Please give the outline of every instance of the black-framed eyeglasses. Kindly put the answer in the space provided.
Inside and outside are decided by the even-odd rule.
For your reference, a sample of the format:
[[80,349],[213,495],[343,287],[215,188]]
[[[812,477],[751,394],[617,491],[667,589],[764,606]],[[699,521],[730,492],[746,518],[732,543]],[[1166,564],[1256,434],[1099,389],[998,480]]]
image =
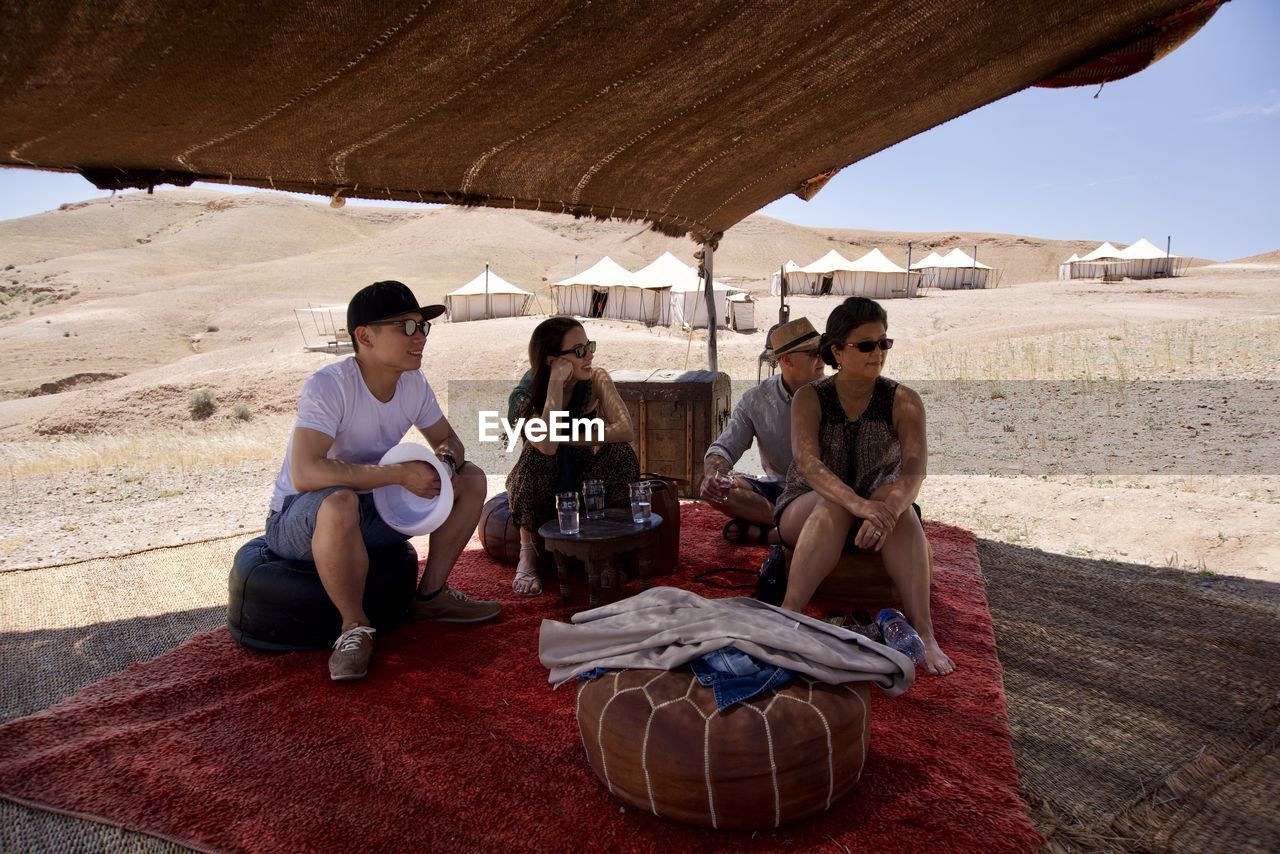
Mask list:
[[393,320],[377,321],[371,322],[365,325],[372,326],[381,326],[383,325],[400,327],[407,337],[411,337],[421,330],[424,336],[428,336],[431,328],[430,321],[423,319],[406,318],[402,320]]
[[894,343],[893,339],[884,338],[874,341],[848,342],[843,342],[836,345],[842,348],[847,347],[851,347],[856,349],[862,353],[870,353],[878,348],[886,351],[892,348]]
[[578,344],[573,347],[560,351],[554,354],[557,357],[566,355],[570,353],[574,354],[578,358],[585,358],[587,355],[592,354],[596,351],[596,342],[589,341],[584,344]]

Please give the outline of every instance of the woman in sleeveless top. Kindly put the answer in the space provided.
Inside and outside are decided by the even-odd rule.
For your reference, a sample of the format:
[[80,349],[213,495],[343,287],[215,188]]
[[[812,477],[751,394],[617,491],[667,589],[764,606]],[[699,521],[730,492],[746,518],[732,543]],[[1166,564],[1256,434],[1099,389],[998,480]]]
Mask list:
[[605,422],[603,445],[582,441],[523,441],[522,450],[506,481],[511,516],[520,530],[521,544],[513,591],[520,595],[534,596],[543,592],[537,569],[536,528],[555,517],[555,494],[581,490],[584,479],[604,480],[607,506],[629,507],[628,484],[639,479],[639,460],[630,443],[634,434],[629,415],[607,371],[593,367],[594,345],[577,319],[556,316],[539,324],[531,336],[529,351],[532,378],[528,390],[514,401],[516,416],[551,421],[551,413],[567,411],[570,418],[600,418]]
[[926,670],[939,674],[951,673],[955,666],[936,642],[930,615],[930,566],[926,540],[918,514],[911,510],[926,474],[927,455],[924,406],[917,392],[881,375],[891,340],[887,338],[887,315],[879,303],[854,296],[832,311],[820,341],[820,354],[838,372],[798,390],[792,402],[792,438],[794,459],[775,512],[781,539],[795,546],[783,607],[798,612],[805,608],[820,582],[832,571],[843,549],[880,550],[887,571],[902,595],[905,615],[924,641]]

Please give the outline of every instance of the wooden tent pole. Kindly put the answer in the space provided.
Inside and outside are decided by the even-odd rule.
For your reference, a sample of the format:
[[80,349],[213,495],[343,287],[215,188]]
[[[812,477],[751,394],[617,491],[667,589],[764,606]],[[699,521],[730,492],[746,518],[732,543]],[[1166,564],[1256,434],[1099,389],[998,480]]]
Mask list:
[[708,317],[708,357],[709,369],[713,372],[718,371],[717,347],[717,326],[715,312],[715,303],[713,285],[713,268],[714,246],[712,241],[707,241],[703,247],[701,262],[701,272],[704,278],[704,293]]

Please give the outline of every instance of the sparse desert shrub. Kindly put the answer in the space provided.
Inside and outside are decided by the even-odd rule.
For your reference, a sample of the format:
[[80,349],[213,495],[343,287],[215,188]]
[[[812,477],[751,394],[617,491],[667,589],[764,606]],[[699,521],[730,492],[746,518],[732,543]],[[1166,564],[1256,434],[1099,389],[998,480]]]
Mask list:
[[4,271],[13,270],[16,266],[12,264],[9,264],[4,267]]
[[189,411],[193,420],[206,420],[216,409],[215,397],[212,390],[208,388],[202,388],[192,392],[189,401]]
[[64,331],[63,336],[64,338],[68,338],[72,336],[71,335],[70,331]]
[[237,404],[233,407],[232,414],[235,419],[246,422],[250,420],[251,416],[249,408],[243,404]]
[[206,326],[206,333],[215,333],[219,331],[219,326],[210,324]]

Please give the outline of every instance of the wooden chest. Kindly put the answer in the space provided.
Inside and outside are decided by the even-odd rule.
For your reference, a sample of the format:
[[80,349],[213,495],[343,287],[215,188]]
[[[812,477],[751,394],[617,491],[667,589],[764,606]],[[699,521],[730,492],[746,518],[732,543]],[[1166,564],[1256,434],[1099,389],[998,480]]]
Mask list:
[[701,479],[702,461],[706,450],[726,425],[731,413],[731,389],[729,376],[722,372],[659,369],[652,371],[612,371],[611,376],[628,409],[637,433],[634,443],[642,471],[653,472],[689,481],[679,491],[680,497],[696,499]]

